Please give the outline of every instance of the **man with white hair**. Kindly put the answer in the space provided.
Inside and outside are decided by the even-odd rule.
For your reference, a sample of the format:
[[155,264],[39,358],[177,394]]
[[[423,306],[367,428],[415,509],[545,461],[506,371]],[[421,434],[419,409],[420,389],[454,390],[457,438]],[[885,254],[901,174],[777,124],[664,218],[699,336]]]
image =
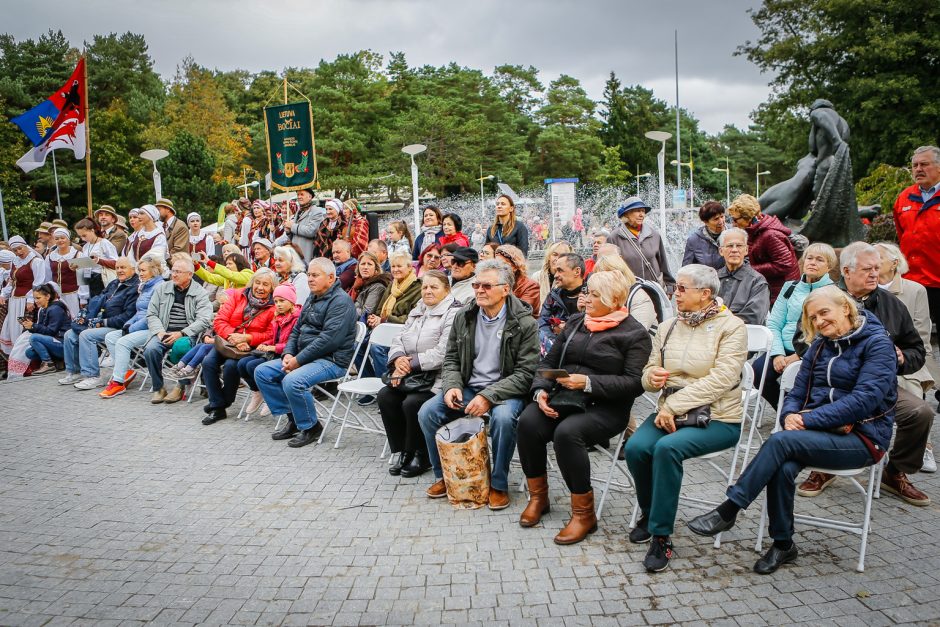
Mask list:
[[310,261],[307,275],[310,294],[288,339],[281,360],[273,360],[259,366],[255,371],[256,384],[273,415],[287,415],[287,423],[284,428],[272,434],[274,440],[290,439],[287,446],[298,448],[316,441],[324,430],[318,421],[312,389],[315,385],[342,376],[352,359],[357,327],[357,317],[353,301],[342,289],[336,277],[336,268],[332,261],[321,257]]
[[940,149],[935,146],[922,146],[914,150],[911,162],[911,168],[914,184],[902,191],[894,205],[893,214],[899,245],[909,262],[910,270],[904,277],[926,287],[932,322],[940,329]]
[[746,258],[748,250],[747,241],[747,232],[736,227],[722,231],[718,238],[719,246],[718,250],[725,263],[718,271],[720,286],[719,296],[731,312],[743,320],[746,324],[761,325],[765,323],[769,309],[769,287],[765,278],[751,267]]

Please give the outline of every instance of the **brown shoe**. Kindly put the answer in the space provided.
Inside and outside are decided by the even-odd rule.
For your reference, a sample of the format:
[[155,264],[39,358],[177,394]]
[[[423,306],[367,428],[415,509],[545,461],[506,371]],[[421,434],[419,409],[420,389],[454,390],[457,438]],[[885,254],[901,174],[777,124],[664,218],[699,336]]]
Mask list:
[[153,404],[158,404],[163,403],[166,397],[167,393],[164,388],[160,388],[159,390],[155,390],[152,395],[150,402]]
[[435,499],[445,497],[447,496],[447,492],[446,485],[443,479],[439,479],[431,486],[427,489],[426,493],[429,498]]
[[183,388],[177,385],[168,393],[166,395],[163,400],[164,403],[170,404],[178,402],[183,399]]
[[897,496],[907,503],[917,506],[926,506],[930,504],[930,498],[926,494],[914,487],[910,480],[905,473],[900,473],[893,475],[883,471],[881,481],[881,489]]
[[566,545],[580,542],[588,535],[597,531],[597,521],[595,513],[593,491],[582,494],[571,494],[572,510],[572,517],[566,526],[554,538],[555,544]]
[[534,478],[527,478],[527,482],[529,494],[529,500],[527,506],[520,515],[519,524],[523,527],[532,527],[538,524],[544,514],[550,511],[550,503],[548,499],[548,490],[547,475]]
[[815,497],[822,493],[829,485],[835,481],[837,477],[834,475],[813,471],[806,480],[799,485],[796,491],[797,494],[804,497]]
[[504,509],[508,507],[510,503],[510,500],[508,492],[491,488],[489,492],[489,501],[488,503],[489,509],[495,511]]

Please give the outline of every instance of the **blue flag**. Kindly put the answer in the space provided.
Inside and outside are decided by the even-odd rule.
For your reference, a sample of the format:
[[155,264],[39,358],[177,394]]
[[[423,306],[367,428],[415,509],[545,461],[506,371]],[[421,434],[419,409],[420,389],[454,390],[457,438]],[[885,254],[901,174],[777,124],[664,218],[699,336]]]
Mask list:
[[50,100],[46,100],[33,108],[17,117],[11,119],[11,122],[18,126],[34,146],[39,146],[47,139],[60,112],[59,108]]

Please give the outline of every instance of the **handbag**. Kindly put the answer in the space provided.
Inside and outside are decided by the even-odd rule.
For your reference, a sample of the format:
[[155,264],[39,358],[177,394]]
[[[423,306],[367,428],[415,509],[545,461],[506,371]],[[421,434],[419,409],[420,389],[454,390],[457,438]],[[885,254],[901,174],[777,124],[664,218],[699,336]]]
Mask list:
[[437,370],[425,371],[413,372],[401,377],[394,377],[391,372],[387,371],[382,375],[381,379],[384,384],[390,385],[392,380],[401,379],[396,389],[404,393],[419,392],[427,392],[431,390],[437,378]]
[[[233,359],[237,360],[248,356],[252,354],[252,349],[246,350],[240,350],[232,343],[218,335],[214,336],[214,347],[221,357],[228,359]],[[242,330],[248,326],[252,320],[266,310],[266,307],[260,309],[247,319],[245,320],[234,329],[233,333]]]
[[[576,413],[582,413],[586,412],[588,404],[588,394],[582,390],[573,390],[559,386],[556,383],[551,393],[550,393],[548,401],[549,406],[557,412],[560,418],[563,418]],[[571,331],[562,349],[559,359],[559,368],[564,364],[564,358],[569,344],[580,327],[583,322],[583,318],[581,318]]]
[[[674,424],[677,429],[687,427],[706,428],[711,421],[710,404],[706,404],[691,409],[686,413],[682,415],[674,417]],[[670,336],[678,323],[677,319],[667,332],[660,347],[661,357],[661,363],[664,368],[665,362],[665,346]],[[683,388],[669,387],[671,388],[664,388],[662,395],[665,400],[667,397]]]
[[482,418],[468,416],[459,418],[441,426],[435,433],[435,443],[439,452],[442,477],[446,485],[448,500],[453,507],[460,509],[476,509],[487,505],[490,489],[490,460],[485,425]]

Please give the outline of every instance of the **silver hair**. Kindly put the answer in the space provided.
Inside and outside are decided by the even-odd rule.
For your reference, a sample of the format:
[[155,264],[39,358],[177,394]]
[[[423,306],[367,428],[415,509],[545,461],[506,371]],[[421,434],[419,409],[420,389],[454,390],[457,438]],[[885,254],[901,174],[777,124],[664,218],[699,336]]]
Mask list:
[[336,265],[330,260],[323,257],[317,257],[310,261],[309,267],[316,267],[322,271],[326,275],[336,276]]
[[291,272],[304,272],[306,268],[301,257],[292,246],[279,246],[274,249],[274,257],[277,258],[287,259],[290,263]]
[[919,147],[915,149],[913,153],[912,158],[917,155],[925,152],[929,152],[932,154],[934,163],[940,164],[940,148],[932,145],[925,145]]
[[888,257],[897,263],[896,273],[902,276],[908,272],[910,268],[906,257],[897,245],[891,242],[880,241],[874,244],[875,248],[878,249],[884,250]]
[[718,296],[720,289],[720,282],[716,270],[712,267],[700,264],[690,264],[680,268],[677,274],[677,278],[684,277],[688,278],[692,283],[691,287],[710,290],[712,299]]
[[719,236],[718,240],[720,246],[724,246],[726,238],[729,234],[737,234],[743,238],[746,245],[748,240],[748,235],[746,231],[740,228],[736,227],[731,227],[723,230]]
[[149,265],[154,271],[154,276],[161,276],[166,274],[167,268],[163,257],[156,254],[147,254],[137,261],[138,266],[143,263]]
[[277,287],[280,282],[280,278],[274,271],[269,268],[261,267],[252,276],[247,287],[253,288],[255,283],[259,278],[268,277],[271,282],[273,287]]
[[860,254],[872,254],[880,259],[880,255],[874,246],[866,242],[858,241],[850,244],[841,251],[839,259],[840,268],[845,269],[854,270],[857,265],[857,259]]
[[405,263],[410,264],[412,260],[410,255],[402,251],[399,250],[394,252],[390,255],[389,260],[390,264],[392,264],[399,260],[404,260]]
[[476,272],[477,276],[487,271],[494,271],[498,273],[500,282],[508,285],[511,291],[514,289],[515,280],[513,270],[510,266],[503,262],[492,259],[483,261],[476,266]]
[[346,249],[351,251],[351,245],[348,240],[341,239],[333,240],[332,247],[335,247],[338,243],[341,247],[345,247]]
[[171,268],[177,264],[183,264],[185,267],[185,271],[189,273],[195,273],[195,266],[191,258],[185,258],[181,257],[176,259],[172,260],[172,264]]

